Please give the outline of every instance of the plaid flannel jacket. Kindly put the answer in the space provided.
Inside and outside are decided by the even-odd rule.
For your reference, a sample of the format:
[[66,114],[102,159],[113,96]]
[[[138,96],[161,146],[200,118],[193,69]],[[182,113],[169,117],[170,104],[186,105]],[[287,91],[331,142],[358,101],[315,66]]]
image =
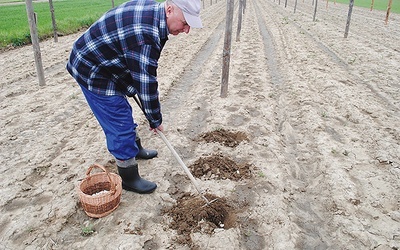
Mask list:
[[164,3],[157,3],[152,0],[134,0],[125,3],[107,12],[97,21],[79,38],[75,41],[66,67],[68,71],[80,85],[95,93],[103,95],[111,95],[132,96],[138,93],[143,109],[151,127],[158,127],[162,122],[158,91],[157,70],[159,57],[162,49],[168,38],[168,32]]

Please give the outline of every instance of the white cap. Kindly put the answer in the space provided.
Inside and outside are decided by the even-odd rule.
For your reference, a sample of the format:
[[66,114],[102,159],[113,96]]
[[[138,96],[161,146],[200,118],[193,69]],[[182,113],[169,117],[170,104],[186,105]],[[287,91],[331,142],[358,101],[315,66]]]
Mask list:
[[202,28],[202,22],[200,18],[200,13],[201,5],[200,0],[172,0],[182,11],[186,21],[190,27],[197,28]]

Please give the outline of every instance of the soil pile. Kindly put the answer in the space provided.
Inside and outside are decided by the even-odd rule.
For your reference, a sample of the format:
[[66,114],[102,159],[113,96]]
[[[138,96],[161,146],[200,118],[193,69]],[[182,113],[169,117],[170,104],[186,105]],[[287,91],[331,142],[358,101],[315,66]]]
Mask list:
[[216,154],[206,157],[202,157],[197,160],[189,167],[193,173],[193,175],[199,178],[203,177],[207,179],[229,179],[235,181],[243,179],[247,179],[252,177],[252,173],[251,171],[252,165],[247,163],[243,164],[238,164],[234,161],[227,157],[220,154]]

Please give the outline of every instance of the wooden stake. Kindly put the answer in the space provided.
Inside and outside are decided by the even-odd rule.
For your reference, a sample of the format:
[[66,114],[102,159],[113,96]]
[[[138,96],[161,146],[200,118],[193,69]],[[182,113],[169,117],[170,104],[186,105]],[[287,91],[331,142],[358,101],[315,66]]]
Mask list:
[[230,54],[231,46],[232,28],[233,14],[234,4],[234,0],[228,0],[227,2],[226,21],[225,38],[224,42],[223,55],[223,67],[222,71],[221,90],[220,97],[227,97],[228,87],[229,74]]
[[44,86],[45,85],[45,81],[43,68],[40,49],[39,41],[38,36],[33,7],[32,0],[26,0],[26,9],[29,23],[30,27],[30,32],[33,48],[35,60],[35,63],[40,86]]
[[385,24],[387,25],[390,12],[392,4],[392,0],[389,0],[388,7],[387,6],[387,11],[385,20]]
[[315,0],[315,6],[313,18],[313,20],[314,22],[316,18],[317,8],[318,0]]
[[236,37],[236,41],[240,41],[241,24],[242,22],[243,5],[243,0],[239,0],[239,4],[238,19],[237,32]]
[[52,0],[49,0],[50,10],[51,14],[52,22],[54,37],[54,41],[57,42],[58,42],[58,40],[57,27],[54,13],[54,9]]
[[354,0],[350,0],[349,6],[348,17],[347,19],[345,31],[344,38],[347,38],[348,37],[348,33],[350,24],[352,11],[354,4]]

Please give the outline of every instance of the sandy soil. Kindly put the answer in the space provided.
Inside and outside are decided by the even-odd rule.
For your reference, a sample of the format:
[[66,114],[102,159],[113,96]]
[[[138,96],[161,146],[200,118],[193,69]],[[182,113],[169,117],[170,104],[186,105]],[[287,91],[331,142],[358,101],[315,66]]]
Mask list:
[[[294,0],[289,0],[285,9],[283,2],[248,0],[243,19],[240,41],[236,41],[237,8],[235,14],[228,98],[220,98],[220,89],[224,32],[225,1],[206,3],[201,15],[206,28],[171,38],[163,52],[158,70],[166,136],[187,165],[191,165],[202,157],[219,154],[237,163],[251,165],[252,177],[238,179],[197,177],[202,189],[226,200],[231,206],[236,222],[229,227],[192,231],[182,239],[177,231],[171,227],[172,219],[165,211],[177,205],[177,200],[185,193],[196,195],[196,190],[162,140],[148,131],[146,120],[132,101],[144,145],[159,150],[159,156],[151,161],[139,161],[142,176],[159,184],[154,194],[142,195],[123,191],[120,205],[112,214],[100,219],[88,218],[79,202],[76,187],[91,164],[99,163],[114,171],[112,157],[105,148],[104,135],[90,111],[77,85],[64,68],[73,42],[80,34],[60,37],[58,44],[50,40],[40,43],[47,86],[38,86],[31,46],[0,53],[1,88],[0,99],[0,188],[0,249],[278,249],[400,249],[400,84],[400,15],[391,14],[388,26],[384,24],[385,12],[354,8],[348,39],[343,39],[348,9],[346,5],[319,3],[316,22],[312,20],[314,8],[309,0],[299,1],[294,14]],[[234,148],[218,142],[200,140],[203,133],[222,130],[245,133],[249,137]]]

